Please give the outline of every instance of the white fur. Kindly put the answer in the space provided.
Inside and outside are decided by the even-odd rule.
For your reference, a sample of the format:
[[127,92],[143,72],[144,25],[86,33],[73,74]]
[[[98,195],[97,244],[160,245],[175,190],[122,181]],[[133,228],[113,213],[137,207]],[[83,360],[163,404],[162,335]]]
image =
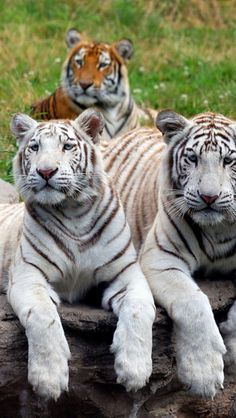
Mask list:
[[[77,151],[76,158],[80,159],[82,169],[87,177],[93,172],[94,186],[82,181],[82,191],[73,198],[70,189],[64,189],[65,168],[72,187],[81,182],[69,169],[70,151],[61,151],[61,141],[64,135],[59,126],[67,127],[61,122],[50,122],[45,125],[45,130],[40,140],[40,150],[30,154],[25,177],[22,177],[18,157],[15,161],[15,171],[21,191],[25,192],[25,185],[28,180],[29,173],[34,174],[34,182],[29,181],[26,193],[26,206],[16,204],[12,211],[9,205],[0,206],[2,219],[8,214],[8,221],[1,224],[0,262],[4,270],[9,270],[9,263],[5,264],[5,254],[6,242],[11,263],[9,275],[8,299],[26,330],[29,344],[28,377],[34,389],[44,397],[57,399],[63,390],[68,390],[68,363],[70,352],[56,308],[60,297],[71,302],[82,298],[90,287],[105,281],[108,286],[104,294],[102,303],[105,308],[111,308],[118,317],[118,323],[112,346],[115,357],[115,367],[118,382],[123,384],[127,390],[136,390],[145,385],[151,373],[152,325],[156,313],[151,292],[138,263],[122,207],[112,187],[106,179],[98,149],[92,143],[93,138],[89,138],[83,130],[82,114],[74,127],[67,126],[70,139],[73,140],[73,129],[78,130],[80,141],[86,143],[89,149],[88,154],[93,148],[96,153],[96,165],[92,166],[89,157],[85,170],[83,164],[85,156]],[[43,179],[36,175],[38,167],[43,167],[48,169],[56,166],[58,170],[50,180],[53,193],[51,198]],[[41,132],[35,129],[33,143],[38,140]],[[118,204],[118,208],[110,222],[109,216]],[[96,233],[104,226],[96,240]],[[23,233],[21,234],[23,216]],[[76,155],[71,152],[74,160]]]
[[[236,246],[236,178],[234,165],[236,156],[235,132],[235,122],[228,119],[223,116],[210,113],[200,115],[190,121],[171,111],[161,111],[157,117],[157,127],[163,133],[166,146],[160,140],[160,135],[153,130],[144,129],[137,130],[118,139],[112,144],[103,147],[103,151],[107,170],[115,182],[121,195],[137,249],[146,237],[140,256],[141,267],[149,283],[156,302],[165,308],[174,322],[176,341],[178,377],[192,393],[212,398],[223,383],[223,356],[226,351],[221,335],[215,322],[209,301],[194,280],[194,274],[199,268],[204,270],[202,274],[229,275],[236,270],[235,250]],[[229,318],[221,327],[228,351],[224,359],[232,370],[236,369],[236,305],[234,304],[229,314]],[[210,208],[204,200],[203,196],[214,198]],[[162,164],[158,164],[161,156]]]
[[[222,337],[215,322],[209,301],[193,280],[193,273],[203,267],[206,274],[217,272],[221,274],[229,274],[236,269],[236,258],[233,249],[236,244],[235,177],[234,173],[235,143],[235,123],[219,115],[203,114],[191,121],[186,120],[173,112],[164,111],[160,114],[157,125],[165,135],[168,146],[161,165],[159,188],[158,213],[155,221],[148,235],[141,254],[141,265],[157,302],[166,309],[174,322],[176,340],[178,377],[193,393],[212,398],[223,384],[223,356],[226,352]],[[229,313],[228,320],[221,326],[228,352],[225,357],[226,364],[230,365],[231,370],[236,370],[236,305],[234,304]],[[215,200],[209,208],[201,196],[214,196]],[[196,158],[192,162],[193,152]]]

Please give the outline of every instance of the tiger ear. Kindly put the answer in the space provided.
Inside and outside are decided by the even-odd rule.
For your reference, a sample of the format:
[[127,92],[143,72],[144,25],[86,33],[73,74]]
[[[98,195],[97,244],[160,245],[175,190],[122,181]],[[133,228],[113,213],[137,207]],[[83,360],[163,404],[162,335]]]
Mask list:
[[19,113],[15,115],[14,115],[11,120],[10,127],[12,134],[16,137],[17,143],[18,145],[25,144],[27,138],[27,134],[35,129],[38,124],[36,121],[27,115],[26,114]]
[[114,46],[119,55],[126,61],[128,61],[131,57],[132,56],[134,51],[132,42],[131,41],[127,39],[122,39],[124,40],[119,41],[114,44]]
[[164,110],[159,112],[156,118],[156,124],[157,128],[161,131],[164,136],[165,143],[169,143],[172,137],[178,133],[183,131],[190,123],[189,121],[179,114],[171,110]]
[[100,138],[100,136],[104,127],[104,119],[101,113],[93,109],[87,109],[78,116],[74,121],[75,124],[81,129],[89,135],[94,143],[98,143]]
[[76,29],[72,28],[68,30],[65,37],[65,40],[68,47],[69,48],[71,49],[72,48],[81,41],[81,36],[79,32]]

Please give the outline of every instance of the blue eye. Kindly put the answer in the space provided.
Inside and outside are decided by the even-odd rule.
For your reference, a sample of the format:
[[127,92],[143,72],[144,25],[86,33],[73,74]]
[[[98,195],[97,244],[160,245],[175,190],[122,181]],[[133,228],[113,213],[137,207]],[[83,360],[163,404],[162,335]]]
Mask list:
[[34,144],[29,147],[32,151],[37,152],[39,148],[39,145],[38,144]]
[[197,161],[197,156],[194,154],[190,155],[188,155],[188,159],[192,162],[196,163]]
[[233,161],[232,160],[231,158],[226,156],[224,159],[224,161],[223,161],[225,165],[229,164]]
[[74,146],[74,144],[66,143],[65,143],[63,147],[63,150],[71,150]]

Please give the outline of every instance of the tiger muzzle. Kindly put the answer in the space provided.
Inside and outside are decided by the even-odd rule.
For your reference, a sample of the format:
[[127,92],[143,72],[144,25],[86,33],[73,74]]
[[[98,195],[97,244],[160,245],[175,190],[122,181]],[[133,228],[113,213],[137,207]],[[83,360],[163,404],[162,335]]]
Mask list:
[[47,181],[55,175],[58,170],[58,168],[54,169],[48,169],[44,170],[40,169],[37,169],[37,173],[46,181]]

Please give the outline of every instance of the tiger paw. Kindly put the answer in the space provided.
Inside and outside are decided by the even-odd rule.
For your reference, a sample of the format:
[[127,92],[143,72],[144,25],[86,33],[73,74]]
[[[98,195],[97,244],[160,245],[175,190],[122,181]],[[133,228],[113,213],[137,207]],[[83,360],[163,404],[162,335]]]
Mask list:
[[33,363],[34,362],[29,363],[28,375],[28,379],[32,386],[34,391],[39,395],[44,397],[47,399],[53,398],[51,399],[57,400],[63,391],[68,391],[69,371],[67,361],[64,359],[60,359],[59,356],[54,356],[53,359],[51,355],[47,360],[51,362],[50,367],[44,363],[39,358],[37,364]]
[[191,341],[187,338],[183,339],[183,341],[178,343],[177,365],[178,379],[184,384],[185,388],[195,395],[213,399],[219,389],[223,387],[224,376],[223,369],[224,366],[223,361],[223,355],[226,351],[220,334],[212,339],[208,336],[204,344],[199,344],[197,336]]
[[70,357],[70,351],[66,340],[60,323],[56,323],[52,325],[50,332],[46,332],[43,341],[39,341],[36,339],[32,339],[28,334],[29,344],[28,377],[28,379],[32,386],[34,391],[38,394],[48,399],[52,398],[56,401],[63,391],[68,391],[69,370],[68,365],[68,361]]
[[117,383],[121,384],[125,387],[127,391],[137,391],[146,385],[152,372],[151,344],[148,343],[149,339],[145,340],[145,336],[142,341],[127,338],[127,334],[124,328],[126,327],[119,326],[114,335],[113,343],[110,350],[115,354],[115,362],[114,366],[117,376]]

